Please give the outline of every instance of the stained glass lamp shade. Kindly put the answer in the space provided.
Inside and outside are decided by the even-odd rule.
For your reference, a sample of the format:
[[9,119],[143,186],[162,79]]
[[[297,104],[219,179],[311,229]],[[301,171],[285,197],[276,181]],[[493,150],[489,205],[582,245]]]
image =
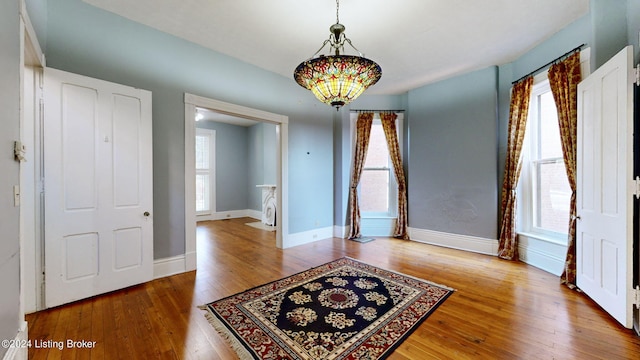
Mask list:
[[329,56],[322,56],[308,60],[298,65],[294,73],[294,77],[297,83],[310,91],[322,102],[338,108],[349,103],[359,96],[370,86],[376,83],[381,78],[381,69],[378,64],[364,57],[348,55],[331,55]]
[[[301,86],[311,91],[317,99],[338,109],[342,106],[351,102],[359,96],[369,87],[378,82],[382,73],[381,67],[373,61],[364,57],[344,34],[345,26],[339,23],[338,14],[339,3],[337,0],[336,23],[330,27],[331,37],[324,42],[322,46],[314,56],[320,52],[327,44],[335,51],[335,55],[321,55],[305,61],[298,65],[294,72],[294,79]],[[339,51],[344,50],[345,42],[358,52],[360,56],[348,55],[341,55]]]

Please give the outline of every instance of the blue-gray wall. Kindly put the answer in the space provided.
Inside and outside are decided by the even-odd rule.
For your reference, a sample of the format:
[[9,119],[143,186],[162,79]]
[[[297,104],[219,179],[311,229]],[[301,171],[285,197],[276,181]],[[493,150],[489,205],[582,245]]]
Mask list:
[[277,151],[276,125],[267,123],[260,123],[250,127],[248,135],[249,141],[249,158],[248,162],[249,168],[247,193],[248,195],[248,209],[257,210],[262,211],[262,189],[256,187],[256,185],[271,184],[276,184],[277,162],[276,164]]
[[275,124],[262,123],[261,125],[263,129],[263,161],[262,163],[263,173],[262,184],[275,184],[277,180],[277,129]]
[[635,54],[635,62],[637,63],[640,58],[640,45],[639,41],[640,22],[640,1],[629,0],[627,3],[628,8],[626,13],[627,21],[627,35],[628,39],[627,43],[634,46]]
[[[13,186],[19,184],[19,166],[13,156],[13,141],[20,139],[19,120],[20,96],[20,60],[21,56],[20,39],[19,0],[2,0],[0,5],[0,95],[0,150],[0,200],[0,283],[2,287],[0,294],[0,340],[14,339],[18,331],[23,314],[20,314],[20,274],[19,207],[14,207],[13,198]],[[5,347],[0,347],[0,359],[8,351]]]
[[48,66],[105,80],[146,89],[153,92],[154,200],[154,258],[172,257],[184,253],[184,115],[183,94],[186,92],[288,116],[289,120],[289,233],[295,233],[333,225],[332,108],[318,103],[311,93],[301,88],[293,80],[261,69],[94,7],[79,0],[57,0],[48,2],[48,16],[46,20],[46,53]]
[[629,43],[627,37],[628,28],[627,27],[627,2],[636,2],[639,0],[631,0],[627,1],[621,0],[592,0],[590,4],[591,11],[590,12],[592,27],[590,44],[593,51],[591,68],[594,70],[602,65]]
[[212,121],[201,121],[196,123],[197,128],[216,130],[216,167],[215,171],[216,187],[216,212],[251,209],[262,211],[262,189],[255,186],[260,184],[276,184],[276,155],[277,148],[276,125],[267,123],[260,123],[250,126],[242,126]]
[[415,228],[494,239],[497,235],[497,81],[498,71],[495,66],[409,91],[408,104],[410,111],[408,124],[410,141],[409,148],[409,226]]
[[216,163],[215,174],[216,194],[215,207],[215,211],[224,211],[243,210],[247,209],[248,199],[247,192],[248,176],[250,169],[248,162],[248,151],[249,147],[248,128],[246,127],[211,121],[200,121],[196,123],[196,127],[200,128],[216,130],[215,149]]
[[35,31],[38,38],[38,42],[43,52],[47,51],[46,50],[46,46],[47,21],[47,13],[48,9],[47,6],[48,0],[25,0],[27,12]]
[[255,125],[248,129],[248,136],[249,140],[248,145],[248,164],[250,164],[248,171],[247,185],[245,189],[247,196],[248,209],[261,210],[261,193],[262,189],[256,187],[255,185],[264,184],[262,180],[264,177],[264,167],[262,166],[264,157],[263,150],[264,146],[263,129],[262,125]]

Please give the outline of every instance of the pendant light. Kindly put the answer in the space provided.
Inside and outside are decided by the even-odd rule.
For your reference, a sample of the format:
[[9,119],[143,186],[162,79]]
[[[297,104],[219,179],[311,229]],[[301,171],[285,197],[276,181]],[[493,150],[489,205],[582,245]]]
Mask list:
[[[382,71],[380,66],[372,60],[365,58],[363,54],[355,48],[344,32],[346,27],[339,22],[339,0],[336,0],[336,23],[331,26],[329,39],[325,40],[320,49],[309,59],[298,65],[294,72],[294,79],[301,86],[309,90],[322,102],[334,106],[337,110],[342,106],[351,102],[359,96],[369,87],[375,84],[380,79]],[[343,55],[345,42],[349,44],[360,56]],[[330,55],[321,55],[314,57],[328,44],[334,53]]]

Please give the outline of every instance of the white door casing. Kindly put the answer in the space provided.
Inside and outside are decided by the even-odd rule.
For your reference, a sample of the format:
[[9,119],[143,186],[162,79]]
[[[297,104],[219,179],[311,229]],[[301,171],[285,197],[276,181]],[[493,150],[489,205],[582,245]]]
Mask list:
[[222,101],[203,97],[185,92],[184,96],[185,108],[184,124],[185,134],[185,263],[185,272],[197,269],[196,248],[196,223],[195,200],[195,167],[194,150],[196,106],[225,114],[247,119],[276,124],[277,159],[276,164],[277,172],[275,184],[278,190],[276,197],[276,208],[279,209],[278,221],[276,227],[276,246],[282,249],[296,245],[289,240],[288,211],[288,117],[283,115],[268,112]]
[[577,286],[628,329],[632,327],[633,181],[633,48],[629,45],[579,84],[578,89],[577,208],[578,215],[576,240]]
[[52,69],[45,68],[44,174],[45,192],[45,285],[46,307],[51,307],[151,280],[153,276],[152,167],[151,92]]

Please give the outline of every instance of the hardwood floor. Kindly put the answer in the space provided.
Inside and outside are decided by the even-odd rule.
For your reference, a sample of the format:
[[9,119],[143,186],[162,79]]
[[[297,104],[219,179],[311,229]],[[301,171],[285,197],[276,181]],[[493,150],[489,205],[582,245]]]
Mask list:
[[[618,324],[584,295],[560,285],[558,277],[522,263],[507,262],[494,257],[427,245],[415,242],[383,238],[365,244],[334,238],[284,250],[275,249],[275,234],[243,225],[252,220],[247,218],[202,223],[198,225],[198,270],[165,278],[64,306],[27,315],[31,345],[29,359],[236,359],[234,352],[209,324],[198,306],[261,284],[290,275],[344,256],[352,257],[376,266],[400,272],[452,287],[457,290],[388,358],[393,359],[640,359],[640,338]],[[67,340],[94,342],[94,348],[68,348]]]

